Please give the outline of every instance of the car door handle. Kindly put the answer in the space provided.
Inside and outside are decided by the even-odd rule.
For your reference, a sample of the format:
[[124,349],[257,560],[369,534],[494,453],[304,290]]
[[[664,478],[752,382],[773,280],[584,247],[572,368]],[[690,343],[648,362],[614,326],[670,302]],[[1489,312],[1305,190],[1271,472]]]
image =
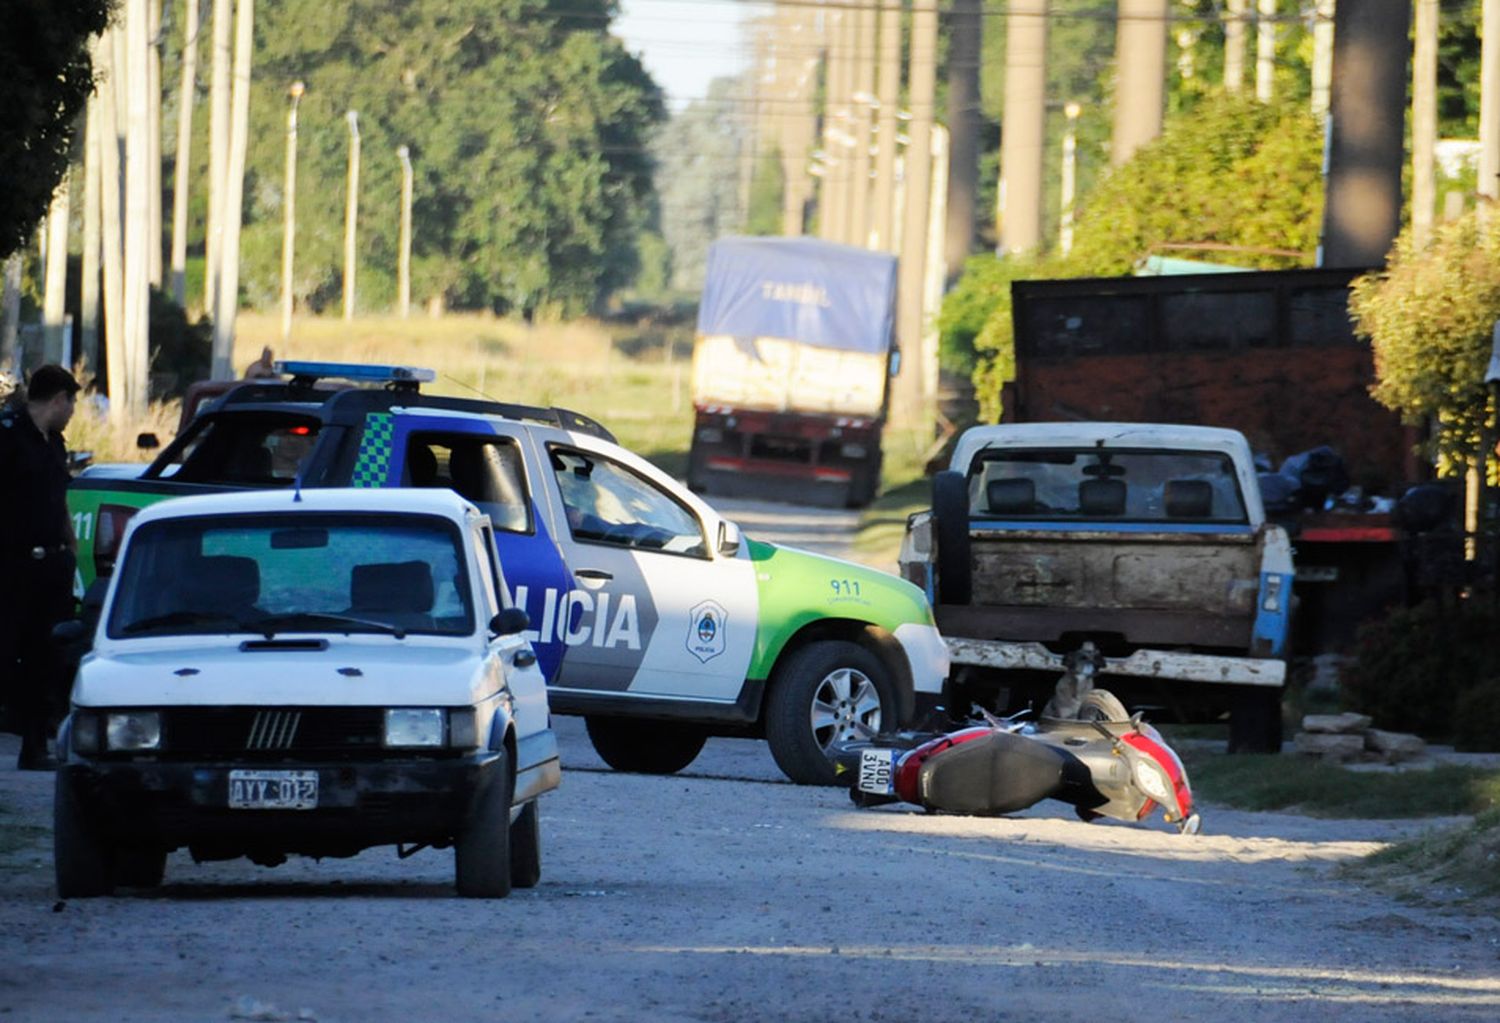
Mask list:
[[537,664],[537,658],[534,652],[530,650],[521,650],[516,652],[512,659],[512,663],[515,667],[525,669]]
[[605,570],[593,569],[580,569],[573,572],[577,577],[595,580],[613,580],[613,574]]

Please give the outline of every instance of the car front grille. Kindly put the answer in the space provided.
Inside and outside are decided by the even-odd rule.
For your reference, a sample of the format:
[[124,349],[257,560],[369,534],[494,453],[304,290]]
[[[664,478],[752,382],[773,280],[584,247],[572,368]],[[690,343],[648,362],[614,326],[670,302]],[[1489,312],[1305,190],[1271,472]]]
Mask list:
[[163,715],[162,753],[172,757],[214,757],[275,756],[281,754],[340,756],[382,750],[384,722],[382,708],[354,707],[305,707],[281,708],[229,707],[217,708],[190,707],[167,710]]

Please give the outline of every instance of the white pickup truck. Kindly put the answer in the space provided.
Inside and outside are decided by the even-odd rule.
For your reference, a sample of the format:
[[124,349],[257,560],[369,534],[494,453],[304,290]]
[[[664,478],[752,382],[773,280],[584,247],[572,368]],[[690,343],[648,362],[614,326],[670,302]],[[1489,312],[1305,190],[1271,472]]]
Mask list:
[[[212,494],[161,502],[133,517],[57,743],[62,760],[56,776],[54,855],[58,891],[62,898],[108,894],[117,886],[159,886],[168,852],[185,846],[197,861],[240,857],[273,867],[290,855],[351,856],[370,846],[395,845],[403,856],[424,846],[453,847],[458,894],[492,898],[538,883],[541,855],[536,799],[560,783],[560,765],[542,671],[527,639],[528,615],[510,603],[487,516],[450,490],[319,490]],[[82,622],[58,626],[58,639],[82,641]]]
[[1042,423],[977,426],[960,437],[948,470],[934,477],[933,510],[912,516],[900,555],[901,574],[925,589],[954,664],[946,695],[947,707],[991,706],[1003,712],[1049,702],[1047,712],[1065,715],[1098,675],[1131,707],[1149,707],[1181,720],[1213,719],[1229,711],[1231,751],[1275,751],[1281,743],[1280,701],[1285,678],[1293,569],[1289,537],[1265,518],[1250,447],[1238,431],[1165,424]]

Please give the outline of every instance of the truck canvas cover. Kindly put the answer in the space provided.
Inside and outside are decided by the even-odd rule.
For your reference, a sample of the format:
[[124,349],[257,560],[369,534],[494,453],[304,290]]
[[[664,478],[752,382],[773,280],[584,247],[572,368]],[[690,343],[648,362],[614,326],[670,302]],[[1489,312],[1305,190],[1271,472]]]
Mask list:
[[742,338],[781,338],[824,348],[879,354],[887,352],[893,329],[897,260],[891,255],[813,239],[731,237],[718,240],[710,248],[698,323],[700,335]]

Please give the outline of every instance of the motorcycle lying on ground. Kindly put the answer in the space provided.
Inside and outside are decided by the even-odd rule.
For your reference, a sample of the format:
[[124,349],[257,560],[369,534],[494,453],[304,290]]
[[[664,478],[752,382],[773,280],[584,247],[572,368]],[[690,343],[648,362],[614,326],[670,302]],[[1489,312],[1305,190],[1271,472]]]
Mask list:
[[984,721],[946,733],[900,732],[841,742],[832,751],[838,778],[848,781],[852,802],[863,807],[903,801],[934,811],[980,815],[1000,815],[1016,812],[1049,798],[1071,804],[1084,821],[1104,817],[1141,822],[1156,808],[1183,834],[1197,834],[1201,824],[1183,763],[1154,727],[1127,713],[1118,699],[1105,690],[1091,689],[1081,695],[1074,717],[998,718],[980,710]]

